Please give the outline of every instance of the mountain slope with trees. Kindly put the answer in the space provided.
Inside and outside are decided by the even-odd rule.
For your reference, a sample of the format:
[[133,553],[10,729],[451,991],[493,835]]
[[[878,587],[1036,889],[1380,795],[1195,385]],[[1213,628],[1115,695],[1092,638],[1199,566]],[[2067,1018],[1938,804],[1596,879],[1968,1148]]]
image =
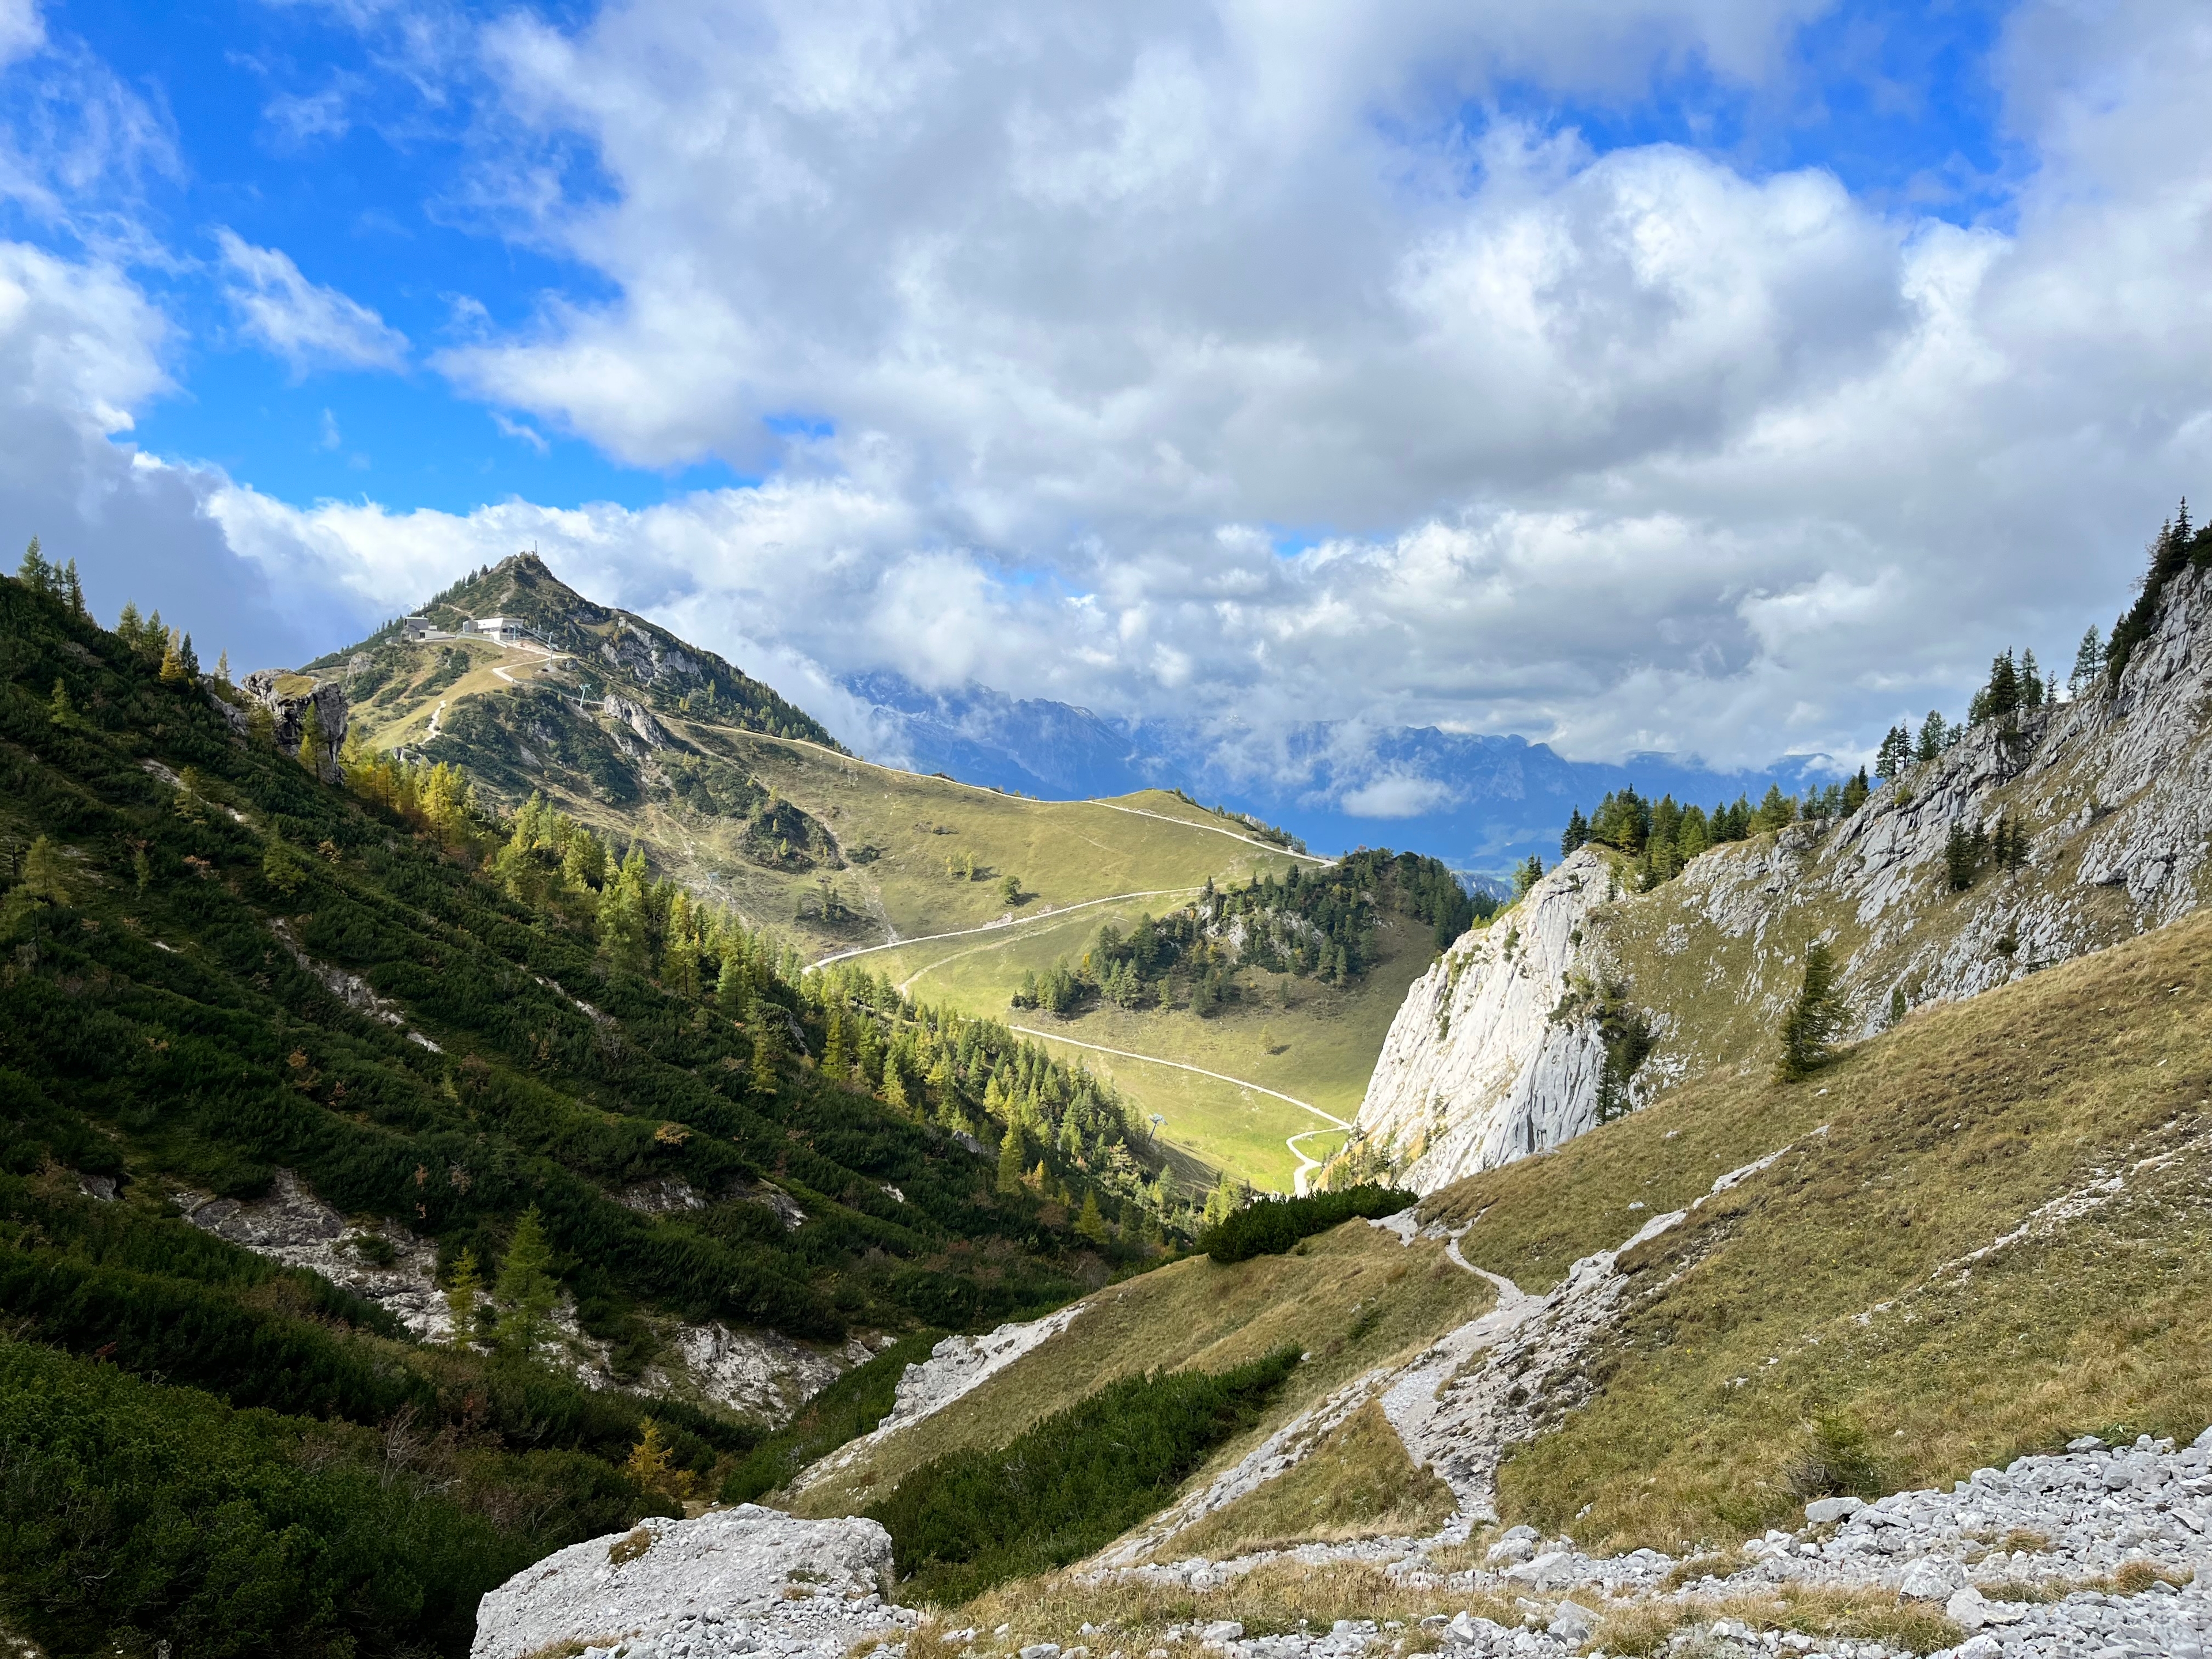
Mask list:
[[[766,1427],[726,1409],[644,1395],[687,1332],[761,1330],[826,1349],[852,1334],[988,1323],[1063,1301],[1157,1249],[1156,1171],[1107,1087],[996,1026],[915,1006],[856,970],[800,975],[792,952],[611,850],[547,807],[495,824],[455,769],[343,743],[343,703],[275,679],[252,693],[185,665],[184,641],[133,614],[128,638],[86,617],[65,576],[36,556],[0,588],[0,1608],[58,1655],[91,1650],[118,1632],[202,1652],[464,1650],[476,1593],[542,1553],[720,1482]],[[206,1201],[256,1203],[291,1178],[347,1220],[343,1248],[371,1262],[424,1257],[446,1308],[430,1335],[323,1279],[244,1250],[195,1224]]]

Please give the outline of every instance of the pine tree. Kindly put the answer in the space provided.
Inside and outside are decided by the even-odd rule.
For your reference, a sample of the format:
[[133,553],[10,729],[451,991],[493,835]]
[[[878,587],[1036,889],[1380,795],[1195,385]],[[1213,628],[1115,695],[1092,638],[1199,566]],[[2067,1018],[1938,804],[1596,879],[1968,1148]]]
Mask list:
[[76,711],[68,694],[64,679],[57,677],[48,706],[48,716],[51,724],[57,727],[67,728],[76,725]]
[[134,603],[126,600],[121,609],[114,631],[118,638],[135,653],[139,650],[144,625]]
[[1797,814],[1795,800],[1781,793],[1778,784],[1771,784],[1752,821],[1754,831],[1763,832],[1782,829],[1794,821]]
[[188,678],[180,642],[181,635],[172,630],[167,635],[162,651],[158,676],[164,684],[177,684],[185,682]]
[[676,1468],[672,1453],[657,1421],[648,1415],[640,1419],[640,1439],[633,1448],[622,1472],[643,1490],[679,1500],[691,1497],[696,1484],[690,1472]]
[[2021,707],[2033,709],[2042,707],[2045,696],[2045,688],[2040,670],[2032,649],[2024,649],[2021,655],[2019,668],[2019,692]]
[[76,560],[72,556],[61,572],[63,592],[73,616],[82,620],[88,620],[89,615],[84,597]]
[[231,677],[228,661],[227,647],[219,653],[216,674],[218,680],[226,686],[231,684]]
[[550,1337],[557,1285],[551,1274],[552,1254],[538,1208],[534,1205],[520,1217],[501,1263],[495,1293],[500,1310],[496,1339],[503,1351],[529,1358]]
[[726,942],[715,986],[715,998],[718,1009],[726,1018],[744,1024],[750,1016],[750,976],[745,963],[732,942]]
[[1834,965],[1826,945],[1815,940],[1807,947],[1800,994],[1784,1018],[1781,1031],[1782,1053],[1778,1066],[1778,1080],[1788,1082],[1805,1078],[1832,1058],[1830,1041],[1843,1015],[1834,990]]
[[272,750],[276,747],[276,735],[273,712],[264,704],[257,702],[248,712],[246,731],[247,739],[257,747],[265,750]]
[[473,1249],[465,1246],[456,1255],[443,1296],[452,1325],[452,1343],[457,1347],[466,1349],[475,1343],[477,1298],[483,1285],[477,1261]]

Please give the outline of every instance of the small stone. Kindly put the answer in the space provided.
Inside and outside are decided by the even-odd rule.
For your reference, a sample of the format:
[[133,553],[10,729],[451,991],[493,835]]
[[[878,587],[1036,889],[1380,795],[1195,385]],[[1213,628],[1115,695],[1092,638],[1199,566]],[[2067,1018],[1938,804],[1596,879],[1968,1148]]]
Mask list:
[[[2084,1435],[2075,1438],[2067,1443],[2066,1450],[2070,1453],[2078,1453],[2105,1449],[2106,1443],[2100,1437],[2092,1435]],[[2208,1429],[2207,1433],[2212,1435],[2212,1429]]]
[[1201,1639],[1207,1643],[1226,1643],[1242,1639],[1245,1629],[1241,1622],[1234,1620],[1217,1620],[1207,1623],[1201,1631]]
[[1830,1524],[1840,1522],[1868,1507],[1863,1500],[1856,1497],[1832,1497],[1814,1500],[1805,1506],[1806,1520],[1812,1524]]
[[1996,1639],[1985,1634],[1973,1637],[1954,1650],[1954,1659],[2001,1659],[2002,1650]]
[[1560,1603],[1547,1626],[1548,1633],[1571,1644],[1578,1645],[1588,1640],[1595,1629],[1598,1616],[1591,1610],[1571,1600]]
[[1018,1659],[1056,1659],[1061,1650],[1058,1644],[1048,1643],[1026,1645],[1018,1650]]
[[1908,1599],[1948,1602],[1953,1592],[1963,1584],[1965,1574],[1958,1563],[1942,1557],[1924,1557],[1913,1562],[1907,1569],[1898,1589],[1900,1595]]
[[1979,1590],[1970,1584],[1952,1592],[1945,1605],[1945,1614],[1954,1623],[1970,1632],[1980,1629],[1988,1620],[1986,1614],[1988,1603]]

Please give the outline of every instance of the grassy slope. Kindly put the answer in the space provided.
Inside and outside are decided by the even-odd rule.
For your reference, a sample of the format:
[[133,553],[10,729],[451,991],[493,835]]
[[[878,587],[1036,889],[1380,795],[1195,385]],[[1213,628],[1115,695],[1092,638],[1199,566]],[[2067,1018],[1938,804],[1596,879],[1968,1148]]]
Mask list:
[[[1503,1511],[1608,1547],[1730,1540],[1796,1512],[1785,1474],[1824,1413],[1861,1427],[1891,1489],[1942,1482],[2083,1431],[2195,1433],[2212,1414],[2212,1231],[2203,1207],[2208,1097],[2212,1097],[2212,917],[2198,917],[1964,1003],[1925,1010],[1803,1084],[1778,1087],[1760,1070],[1717,1073],[1550,1154],[1466,1181],[1431,1198],[1424,1214],[1474,1223],[1462,1243],[1469,1260],[1538,1291],[1557,1282],[1574,1258],[1620,1243],[1650,1214],[1688,1205],[1721,1173],[1788,1145],[1790,1155],[1624,1261],[1636,1276],[1626,1319],[1610,1348],[1585,1364],[1595,1397],[1510,1460],[1501,1480]],[[1967,1265],[1962,1259],[2017,1229],[2040,1206],[2118,1175],[2125,1187],[2082,1217]]]
[[[1336,1386],[1370,1367],[1419,1350],[1440,1333],[1480,1314],[1492,1299],[1486,1285],[1449,1264],[1440,1246],[1425,1242],[1410,1248],[1363,1222],[1352,1222],[1308,1242],[1307,1254],[1264,1257],[1224,1268],[1203,1257],[1193,1257],[1096,1292],[1072,1326],[936,1415],[884,1441],[844,1471],[800,1494],[792,1507],[805,1516],[836,1516],[868,1507],[906,1473],[949,1449],[1003,1446],[1028,1425],[1119,1377],[1158,1368],[1218,1370],[1261,1357],[1285,1342],[1304,1343],[1309,1353],[1262,1425],[1220,1451],[1196,1480],[1241,1458],[1258,1440]],[[1382,1315],[1357,1339],[1349,1335],[1354,1322],[1380,1302]]]
[[[1355,1115],[1376,1057],[1407,988],[1431,960],[1431,941],[1422,926],[1394,914],[1375,933],[1376,959],[1358,984],[1341,989],[1285,975],[1245,974],[1246,999],[1204,1020],[1182,1009],[1125,1011],[1106,1004],[1066,1019],[1036,1011],[1006,1015],[1006,997],[1025,972],[1079,957],[1105,921],[1127,930],[1142,910],[1164,908],[1156,900],[1146,905],[1101,906],[1007,937],[953,939],[882,952],[872,959],[919,999],[1014,1020],[1032,1031],[1133,1054],[1170,1058],[1291,1096],[1347,1121]],[[1135,1106],[1165,1118],[1161,1134],[1169,1142],[1273,1190],[1289,1191],[1295,1163],[1285,1138],[1329,1128],[1325,1120],[1264,1094],[1135,1060],[1085,1052],[1085,1064],[1110,1077]],[[1309,1158],[1322,1158],[1341,1143],[1341,1133],[1331,1132],[1303,1141]]]
[[[873,764],[810,744],[690,720],[665,708],[657,717],[690,745],[729,762],[827,828],[842,850],[844,867],[768,868],[744,854],[744,820],[702,815],[650,783],[632,803],[599,799],[577,778],[547,774],[546,793],[618,846],[641,835],[659,864],[699,890],[724,896],[750,921],[781,930],[817,955],[985,927],[1011,916],[1008,930],[877,951],[860,959],[921,999],[1003,1019],[1024,971],[1078,957],[1107,921],[1123,927],[1177,906],[1210,878],[1218,885],[1289,868],[1291,857],[1250,840],[1243,825],[1158,790],[1107,802],[1042,802]],[[1355,988],[1338,992],[1311,980],[1292,981],[1288,1011],[1281,1006],[1281,976],[1246,975],[1266,994],[1203,1022],[1185,1012],[1097,1010],[1073,1022],[1020,1016],[1023,1024],[1091,1043],[1183,1061],[1293,1096],[1350,1120],[1403,993],[1432,955],[1425,928],[1395,917],[1376,934],[1379,958]],[[1164,1139],[1188,1157],[1198,1182],[1218,1168],[1269,1189],[1289,1191],[1297,1163],[1285,1139],[1328,1127],[1323,1120],[1261,1093],[1162,1067],[1084,1051],[1085,1063],[1112,1079],[1139,1110],[1164,1118]],[[421,665],[412,678],[397,676],[357,717],[378,746],[421,742],[441,700],[449,727],[465,699],[515,696],[495,666],[530,684],[568,684],[579,672],[528,653],[471,641],[411,647]],[[828,882],[854,918],[841,927],[799,919]],[[450,651],[465,650],[472,665],[458,680],[428,690]],[[1309,1157],[1324,1158],[1341,1142],[1332,1132],[1301,1142]],[[949,878],[945,863],[973,858],[975,880]],[[1007,874],[1020,878],[1022,897],[1009,907],[1000,886]],[[1130,892],[1153,896],[1109,905],[1090,902]],[[568,716],[611,732],[611,722]]]

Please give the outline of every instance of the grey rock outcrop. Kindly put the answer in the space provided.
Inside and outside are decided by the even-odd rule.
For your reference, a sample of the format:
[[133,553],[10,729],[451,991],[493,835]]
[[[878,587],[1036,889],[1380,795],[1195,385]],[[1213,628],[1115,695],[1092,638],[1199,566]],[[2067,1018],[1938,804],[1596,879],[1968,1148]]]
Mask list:
[[[335,757],[345,738],[350,719],[349,701],[338,683],[301,684],[302,678],[284,670],[258,670],[246,675],[239,688],[248,699],[266,708],[272,716],[277,748],[288,755],[297,756],[309,706],[315,708],[326,747],[323,772],[327,781],[337,781],[341,777]],[[216,705],[240,734],[246,729],[247,712],[218,699]]]
[[451,1334],[451,1318],[434,1278],[436,1246],[390,1219],[356,1229],[306,1187],[293,1171],[279,1169],[266,1198],[248,1201],[179,1193],[173,1195],[191,1224],[265,1257],[310,1270],[386,1310],[418,1338],[441,1341]]
[[[2118,687],[1972,727],[1952,749],[1889,784],[1847,819],[1812,821],[1708,851],[1653,893],[1622,893],[1605,854],[1588,848],[1566,860],[1488,927],[1468,933],[1411,990],[1391,1029],[1358,1116],[1359,1142],[1389,1154],[1401,1182],[1424,1192],[1569,1139],[1597,1122],[1602,1048],[1588,988],[1621,987],[1658,1045],[1620,1102],[1632,1106],[1666,1085],[1719,1066],[1766,1063],[1780,1014],[1796,989],[1806,939],[1824,939],[1836,955],[1853,1036],[1873,1035],[1904,1008],[1967,997],[2180,918],[2203,903],[2212,817],[2212,572],[2191,570],[2166,587],[2154,632],[2136,649]],[[1954,894],[1946,876],[1946,849],[1954,828],[1989,836],[2002,819],[2026,833],[2025,860],[2011,868],[1988,859],[1970,890]]]
[[880,1525],[867,1519],[804,1520],[748,1504],[685,1521],[649,1516],[629,1534],[611,1534],[568,1547],[533,1565],[483,1597],[470,1659],[519,1659],[574,1644],[604,1655],[620,1648],[629,1659],[679,1655],[840,1656],[862,1638],[910,1626],[917,1615],[884,1603],[893,1560],[890,1538]]

